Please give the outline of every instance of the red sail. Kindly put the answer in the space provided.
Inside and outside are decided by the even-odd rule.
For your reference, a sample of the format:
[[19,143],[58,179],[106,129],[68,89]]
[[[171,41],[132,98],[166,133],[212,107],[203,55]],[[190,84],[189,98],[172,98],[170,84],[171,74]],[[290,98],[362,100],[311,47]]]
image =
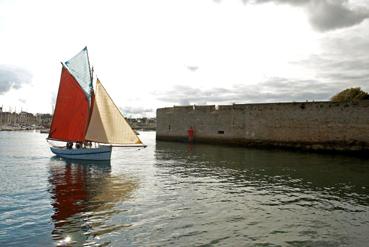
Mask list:
[[84,141],[89,118],[89,102],[84,92],[76,80],[64,66],[63,66],[57,99],[52,122],[50,128],[49,139],[64,141]]

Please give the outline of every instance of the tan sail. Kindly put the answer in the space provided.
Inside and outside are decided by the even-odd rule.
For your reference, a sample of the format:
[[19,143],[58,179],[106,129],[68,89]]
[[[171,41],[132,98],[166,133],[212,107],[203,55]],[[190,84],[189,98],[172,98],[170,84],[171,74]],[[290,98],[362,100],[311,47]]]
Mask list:
[[119,145],[132,144],[142,144],[141,140],[138,137],[127,122],[104,88],[99,80],[97,78],[96,84],[95,99],[92,113],[89,125],[87,131],[86,136],[86,140],[88,140],[100,143],[113,144]]

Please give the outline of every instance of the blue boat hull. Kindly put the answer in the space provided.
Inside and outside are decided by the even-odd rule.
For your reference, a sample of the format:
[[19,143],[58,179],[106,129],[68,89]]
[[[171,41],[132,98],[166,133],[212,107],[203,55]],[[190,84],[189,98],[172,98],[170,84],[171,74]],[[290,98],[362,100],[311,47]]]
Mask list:
[[68,159],[85,160],[110,160],[111,158],[112,146],[99,146],[101,147],[93,148],[83,148],[75,149],[77,148],[69,149],[68,149],[64,147],[50,147],[51,151],[56,155],[60,157]]

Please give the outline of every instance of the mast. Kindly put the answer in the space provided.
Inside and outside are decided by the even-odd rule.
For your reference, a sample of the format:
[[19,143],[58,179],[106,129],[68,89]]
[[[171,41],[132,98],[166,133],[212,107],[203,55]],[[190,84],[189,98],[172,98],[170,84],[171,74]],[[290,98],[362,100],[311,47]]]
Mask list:
[[87,45],[84,49],[86,50],[87,59],[90,75],[90,86],[89,84],[90,90],[90,100],[89,111],[89,115],[87,127],[85,131],[85,136],[86,138],[87,131],[91,121],[91,118],[94,106],[95,98],[95,96],[93,88],[93,76],[94,70],[93,66],[90,65],[90,61],[88,52]]
[[90,91],[92,95],[93,92],[93,73],[94,71],[93,66],[91,66],[88,52],[87,45],[84,49],[86,52],[88,66],[89,70],[90,78]]

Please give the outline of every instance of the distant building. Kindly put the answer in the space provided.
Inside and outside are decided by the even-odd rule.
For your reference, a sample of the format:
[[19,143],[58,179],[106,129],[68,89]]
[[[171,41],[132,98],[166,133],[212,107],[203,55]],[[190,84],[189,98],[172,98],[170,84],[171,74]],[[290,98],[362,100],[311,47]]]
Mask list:
[[4,128],[8,128],[9,127],[18,129],[26,129],[45,128],[49,128],[51,123],[52,115],[48,114],[38,114],[34,115],[34,114],[23,111],[18,114],[19,113],[11,112],[3,112],[1,106],[0,111],[0,130]]
[[23,111],[18,114],[16,114],[16,121],[18,125],[24,126],[28,126],[37,125],[37,121],[35,116],[31,113],[30,113]]
[[45,128],[49,128],[51,124],[52,116],[51,114],[43,114],[37,113],[36,116],[38,124]]
[[127,120],[132,127],[133,129],[140,130],[155,130],[156,128],[156,118],[128,118]]

